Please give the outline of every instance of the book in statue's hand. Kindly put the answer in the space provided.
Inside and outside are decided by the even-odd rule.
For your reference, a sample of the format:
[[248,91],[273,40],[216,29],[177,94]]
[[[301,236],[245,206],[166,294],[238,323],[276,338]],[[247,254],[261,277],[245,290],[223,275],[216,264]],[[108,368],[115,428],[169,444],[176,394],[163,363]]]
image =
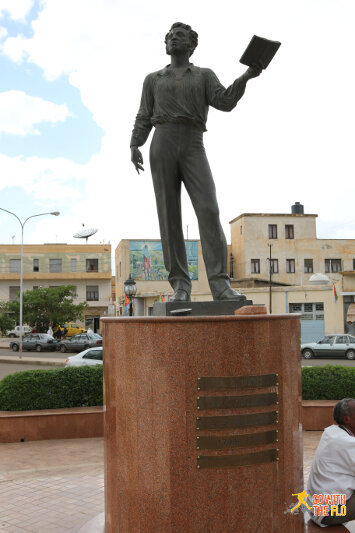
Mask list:
[[265,69],[269,64],[273,58],[281,44],[280,42],[270,40],[254,35],[251,40],[245,51],[240,59],[240,63],[241,63],[250,67],[259,66]]

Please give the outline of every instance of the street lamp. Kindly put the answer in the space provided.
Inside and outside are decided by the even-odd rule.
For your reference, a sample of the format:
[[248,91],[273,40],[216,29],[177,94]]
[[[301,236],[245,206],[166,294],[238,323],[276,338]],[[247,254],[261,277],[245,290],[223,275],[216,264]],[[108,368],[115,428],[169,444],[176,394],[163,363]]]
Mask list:
[[133,298],[135,297],[137,289],[136,284],[136,282],[131,278],[131,274],[129,274],[129,278],[124,283],[124,291],[126,296],[130,299],[129,310],[129,316],[133,316]]
[[23,223],[20,219],[16,214],[10,211],[0,207],[0,210],[4,211],[14,216],[19,222],[21,226],[21,249],[20,272],[20,340],[19,357],[22,358],[22,340],[23,334],[22,330],[23,314],[23,247],[24,227],[27,221],[32,218],[47,215],[59,216],[60,212],[58,211],[41,213],[27,217]]

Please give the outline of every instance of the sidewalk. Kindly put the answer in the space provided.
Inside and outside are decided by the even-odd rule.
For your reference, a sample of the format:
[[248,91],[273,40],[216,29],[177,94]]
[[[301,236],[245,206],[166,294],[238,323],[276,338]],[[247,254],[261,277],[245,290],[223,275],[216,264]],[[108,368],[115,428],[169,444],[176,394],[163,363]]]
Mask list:
[[[13,533],[77,533],[83,524],[104,511],[103,438],[79,439],[0,444],[0,532]],[[304,432],[304,474],[307,481],[314,452],[322,432]]]

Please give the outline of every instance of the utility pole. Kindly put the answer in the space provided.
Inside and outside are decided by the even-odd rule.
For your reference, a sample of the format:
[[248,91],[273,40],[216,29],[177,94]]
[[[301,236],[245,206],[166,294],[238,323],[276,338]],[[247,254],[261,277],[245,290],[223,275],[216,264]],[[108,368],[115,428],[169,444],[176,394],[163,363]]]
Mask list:
[[272,244],[268,243],[269,249],[269,311],[271,315],[272,313],[272,272],[273,268],[272,263],[272,254],[271,252]]

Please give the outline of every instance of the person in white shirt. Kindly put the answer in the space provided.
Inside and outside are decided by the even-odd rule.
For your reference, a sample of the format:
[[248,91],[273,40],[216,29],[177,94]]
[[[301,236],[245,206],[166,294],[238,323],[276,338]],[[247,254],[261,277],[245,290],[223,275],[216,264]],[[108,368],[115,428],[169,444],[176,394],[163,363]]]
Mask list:
[[322,527],[343,524],[355,519],[355,399],[348,398],[339,401],[334,408],[333,417],[336,424],[325,428],[314,457],[310,473],[307,490],[311,501],[314,494],[320,495],[327,494],[346,494],[346,516],[340,516],[318,516],[313,516],[312,520]]

